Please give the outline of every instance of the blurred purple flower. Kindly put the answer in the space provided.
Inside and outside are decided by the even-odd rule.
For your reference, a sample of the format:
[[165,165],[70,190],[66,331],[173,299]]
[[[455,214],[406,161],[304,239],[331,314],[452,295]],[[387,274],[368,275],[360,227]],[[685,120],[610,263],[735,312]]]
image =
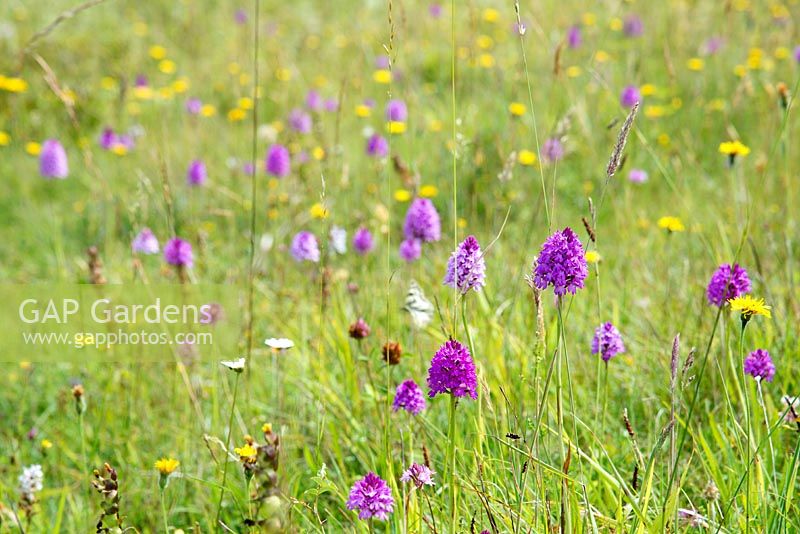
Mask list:
[[625,34],[629,37],[639,37],[643,35],[644,29],[642,19],[637,15],[630,15],[624,20],[623,30]]
[[629,181],[635,183],[643,183],[647,181],[649,177],[647,171],[640,169],[631,169],[628,175]]
[[724,40],[720,37],[716,36],[712,36],[706,40],[703,46],[703,52],[707,55],[712,55],[718,52],[724,45]]
[[246,24],[248,20],[248,16],[246,11],[241,8],[236,10],[234,17],[236,23],[240,25],[242,25]]
[[567,35],[567,41],[569,48],[574,49],[578,48],[582,45],[583,41],[582,33],[581,29],[579,25],[574,25],[569,28]]
[[402,122],[406,122],[408,115],[407,106],[401,99],[392,99],[387,103],[385,112],[387,121]]
[[143,228],[134,238],[132,242],[132,251],[136,253],[149,254],[157,254],[159,251],[159,243],[156,237],[149,228]]
[[419,258],[421,254],[421,241],[418,239],[413,238],[402,241],[399,247],[399,253],[402,259],[409,263],[413,262]]
[[282,145],[278,144],[274,144],[269,147],[267,154],[265,163],[266,171],[273,176],[280,178],[287,176],[289,174],[291,167],[291,159],[288,149]]
[[385,55],[376,56],[374,64],[376,69],[388,69],[391,62],[389,56]]
[[106,127],[101,134],[98,140],[100,147],[106,150],[109,150],[115,146],[117,142],[117,137],[112,128]]
[[39,168],[41,176],[47,178],[52,178],[65,179],[69,173],[68,161],[66,152],[62,144],[57,139],[48,139],[42,144],[39,156]]
[[190,268],[193,266],[193,251],[190,243],[177,237],[176,237],[171,239],[165,244],[164,251],[164,258],[166,262],[172,265]]
[[423,411],[426,407],[426,401],[423,392],[413,380],[406,380],[399,385],[396,389],[395,397],[393,403],[393,411],[397,411],[401,409],[405,410],[413,415],[417,415]]
[[307,261],[318,263],[320,259],[320,253],[316,237],[311,232],[305,231],[301,231],[295,235],[291,244],[290,251],[293,258],[298,262]]
[[596,330],[591,345],[591,353],[601,355],[602,360],[606,362],[618,354],[626,352],[621,335],[615,326],[610,322],[602,323]]
[[641,101],[642,97],[640,91],[637,86],[633,85],[627,85],[623,90],[620,97],[620,104],[624,107],[628,108],[632,108],[636,103]]
[[437,3],[433,3],[429,5],[428,9],[429,15],[433,18],[437,18],[441,17],[443,10],[441,5]]
[[374,248],[374,241],[371,232],[365,227],[361,227],[354,233],[353,240],[353,247],[359,255],[365,255]]
[[441,223],[439,215],[434,205],[429,199],[423,198],[416,198],[411,204],[407,212],[404,224],[404,235],[406,239],[419,239],[425,242],[431,242],[438,241],[441,236]]
[[310,115],[299,108],[295,108],[290,113],[288,119],[289,126],[298,133],[306,134],[310,133],[312,128],[312,119]]
[[339,104],[336,98],[331,97],[324,100],[323,106],[326,112],[336,112],[339,108]]
[[200,186],[204,185],[207,179],[207,170],[205,164],[201,160],[195,159],[190,164],[187,171],[187,184],[191,186]]
[[543,145],[542,150],[542,154],[543,158],[552,163],[558,161],[563,158],[565,151],[562,142],[557,138],[553,137],[546,140]]
[[313,90],[309,90],[306,96],[306,105],[310,110],[315,111],[320,111],[323,105],[322,98],[318,91],[311,89]]
[[407,470],[403,472],[400,478],[400,482],[411,482],[415,485],[417,489],[421,489],[424,485],[434,486],[433,475],[435,474],[430,468],[423,464],[412,463],[412,465]]
[[367,154],[373,157],[382,158],[386,157],[389,153],[389,145],[387,139],[376,133],[368,137],[366,149]]
[[185,108],[187,112],[193,115],[196,115],[200,113],[203,105],[201,100],[197,98],[188,98],[185,103]]

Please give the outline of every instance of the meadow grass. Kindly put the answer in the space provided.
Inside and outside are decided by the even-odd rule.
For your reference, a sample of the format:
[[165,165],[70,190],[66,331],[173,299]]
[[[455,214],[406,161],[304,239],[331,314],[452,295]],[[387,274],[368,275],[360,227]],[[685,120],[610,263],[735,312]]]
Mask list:
[[[723,2],[445,2],[435,18],[428,2],[229,2],[108,0],[59,20],[58,15],[81,4],[65,0],[8,0],[0,10],[0,273],[7,284],[98,282],[97,269],[108,284],[180,283],[180,274],[161,257],[131,254],[131,240],[145,226],[162,242],[179,235],[194,246],[194,267],[186,271],[186,283],[224,285],[242,304],[225,315],[241,333],[239,344],[198,348],[198,356],[155,362],[97,363],[72,354],[56,365],[38,361],[36,352],[5,354],[0,407],[0,532],[91,532],[114,493],[99,493],[90,483],[116,469],[122,526],[138,531],[457,532],[798,532],[797,481],[800,429],[781,397],[798,395],[797,165],[793,155],[799,63],[793,57],[800,3]],[[396,386],[408,378],[424,386],[432,356],[451,335],[470,348],[478,372],[477,399],[435,396],[419,416],[391,409]],[[525,282],[545,238],[570,226],[594,257],[583,289],[560,299]],[[708,305],[705,286],[722,262],[746,266],[754,294],[772,307],[772,319],[754,315],[743,328],[739,312]],[[442,216],[441,241],[423,244],[421,258],[408,264],[397,255],[409,201],[424,191]],[[465,296],[441,283],[451,251],[469,234],[479,239],[486,264],[485,288]],[[388,482],[395,508],[386,521],[362,520],[345,506],[353,483],[372,471]],[[42,180],[34,146],[51,137],[65,145],[71,170],[67,180]],[[311,133],[294,133],[286,120],[291,109],[303,107],[310,88],[338,101],[338,110],[314,112]],[[608,320],[620,330],[627,351],[606,362],[589,352],[596,327]],[[612,177],[606,171],[629,109],[619,103],[627,84],[644,94]],[[432,323],[417,329],[403,307],[412,279],[436,306]],[[741,360],[757,348],[769,349],[777,370],[773,381],[758,381],[745,374]],[[264,173],[266,149],[276,141],[288,146],[294,161],[290,175],[279,180]],[[288,249],[299,230],[312,231],[320,242],[320,262],[295,262]],[[141,133],[129,151],[102,150],[96,141],[105,127]],[[410,113],[403,134],[385,133],[384,105],[392,98],[404,100]],[[33,502],[23,502],[17,478],[30,464],[41,464],[45,479]],[[413,462],[429,464],[436,484],[418,489],[398,479]],[[209,178],[203,188],[186,186],[186,167],[196,157],[206,162]],[[363,147],[372,131],[387,136],[391,158],[370,158]],[[376,248],[361,257],[349,240],[360,225],[372,230]],[[327,239],[333,224],[347,229],[349,251],[336,255]],[[391,340],[403,347],[399,365],[386,365],[381,348]],[[719,144],[735,139],[751,149],[731,162]],[[564,157],[548,162],[544,143],[555,136],[564,143]],[[376,57],[388,55],[391,83],[376,82]],[[262,344],[267,337],[289,337],[296,347],[275,352]],[[372,328],[365,339],[352,339],[347,330],[360,317]],[[176,458],[181,465],[167,476],[153,467],[159,458]],[[643,36],[626,36],[626,20],[636,14],[643,22]],[[241,454],[249,436],[262,447],[254,464]],[[564,37],[572,25],[580,26],[583,43],[572,49]],[[102,265],[89,272],[86,249],[96,245]],[[194,116],[184,106],[190,96],[211,107]],[[218,363],[247,357],[242,375]],[[628,180],[631,168],[649,173],[644,184]],[[678,217],[683,229],[660,227],[664,216]],[[369,98],[376,102],[367,118],[354,111]],[[725,42],[716,53],[706,50],[712,36]],[[148,77],[149,90],[133,87],[138,74]],[[252,179],[241,168],[254,158],[257,173]]]

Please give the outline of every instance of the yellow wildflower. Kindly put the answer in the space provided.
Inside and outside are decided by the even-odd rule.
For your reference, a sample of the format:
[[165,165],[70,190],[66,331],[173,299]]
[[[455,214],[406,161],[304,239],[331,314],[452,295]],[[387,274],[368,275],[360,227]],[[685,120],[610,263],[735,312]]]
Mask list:
[[238,108],[234,108],[229,110],[227,114],[228,121],[234,122],[243,120],[246,116],[246,112],[242,109]]
[[0,131],[0,146],[7,146],[10,142],[10,135],[4,131]]
[[403,134],[406,130],[406,125],[404,122],[394,121],[388,121],[386,127],[387,132],[393,134]]
[[394,192],[394,199],[398,202],[407,202],[411,199],[412,195],[408,190],[403,189],[399,189]]
[[373,79],[376,83],[385,84],[389,84],[392,79],[392,75],[391,71],[384,69],[378,69],[373,74]]
[[329,213],[326,207],[321,203],[317,202],[310,208],[309,212],[312,217],[316,219],[324,219],[328,217]]
[[53,447],[53,444],[50,440],[46,439],[42,439],[40,445],[43,450],[47,450]]
[[597,263],[601,260],[601,256],[600,255],[597,251],[593,250],[588,250],[590,251],[586,251],[585,256],[587,263]]
[[371,108],[366,105],[362,104],[357,106],[356,105],[355,112],[358,117],[365,118],[369,117],[371,114]]
[[526,166],[530,166],[535,164],[537,157],[535,153],[529,150],[521,150],[518,155],[518,159],[519,163]]
[[694,71],[703,71],[705,64],[703,58],[694,57],[687,60],[687,69]]
[[759,299],[753,297],[749,295],[744,295],[728,300],[732,311],[740,311],[743,321],[747,321],[754,315],[761,315],[767,318],[771,318],[771,307],[766,305],[763,298]]
[[155,462],[154,466],[160,474],[165,475],[169,475],[177,469],[180,464],[178,460],[171,458],[162,458]]
[[486,8],[483,12],[483,17],[484,21],[489,22],[496,22],[499,17],[499,13],[496,9],[492,8]]
[[26,143],[25,148],[26,152],[30,155],[34,156],[38,156],[41,151],[41,146],[39,143],[31,141],[31,142]]
[[257,449],[250,444],[251,443],[247,443],[241,447],[234,448],[234,452],[239,456],[240,460],[244,463],[255,463],[257,459]]
[[526,112],[526,106],[519,102],[512,102],[508,108],[510,113],[514,116],[523,116]]
[[164,46],[158,45],[154,45],[149,48],[149,54],[152,59],[157,60],[163,60],[166,56],[166,50]]
[[419,192],[419,196],[428,198],[432,198],[438,195],[439,189],[434,185],[425,185],[420,188]]
[[165,60],[160,61],[158,67],[161,72],[166,74],[170,74],[174,73],[176,69],[176,65],[174,61],[167,59],[163,59]]
[[664,229],[671,233],[674,232],[681,232],[685,231],[685,226],[679,218],[671,216],[665,216],[660,218],[657,222],[659,228]]
[[728,155],[732,159],[737,156],[747,156],[750,152],[750,148],[745,145],[737,140],[733,141],[724,142],[720,143],[719,148],[719,152],[725,155]]

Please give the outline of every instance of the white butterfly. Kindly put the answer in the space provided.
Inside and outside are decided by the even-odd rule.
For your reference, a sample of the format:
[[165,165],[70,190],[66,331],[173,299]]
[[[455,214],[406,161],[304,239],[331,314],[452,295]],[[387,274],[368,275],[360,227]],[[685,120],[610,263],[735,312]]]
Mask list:
[[221,361],[220,363],[224,366],[231,370],[236,371],[234,372],[240,373],[244,370],[245,364],[245,358],[243,357],[236,360],[230,361]]
[[410,314],[413,324],[418,328],[424,328],[433,320],[434,306],[425,296],[422,290],[416,281],[412,280],[406,297],[403,309]]
[[277,351],[281,351],[286,350],[291,348],[295,345],[293,341],[289,339],[285,338],[269,338],[265,340],[265,345]]

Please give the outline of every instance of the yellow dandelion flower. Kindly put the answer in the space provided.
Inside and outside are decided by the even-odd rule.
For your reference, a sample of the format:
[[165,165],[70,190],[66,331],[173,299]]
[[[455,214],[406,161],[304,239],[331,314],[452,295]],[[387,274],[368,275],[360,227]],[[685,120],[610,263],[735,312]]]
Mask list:
[[598,63],[603,63],[608,61],[611,59],[609,54],[606,51],[602,50],[598,50],[595,54],[595,58]]
[[9,92],[18,93],[25,92],[28,88],[28,83],[24,80],[20,78],[16,77],[2,77],[0,80],[0,89],[3,89]]
[[460,228],[466,228],[467,226],[467,221],[465,218],[461,217],[459,217],[457,221],[457,226]]
[[681,232],[685,231],[685,226],[679,218],[671,216],[665,216],[660,218],[657,222],[658,227],[666,230],[671,233],[674,232]]
[[43,450],[47,450],[52,448],[53,444],[50,440],[46,439],[42,439],[40,443],[40,445]]
[[177,469],[180,464],[178,460],[171,458],[161,458],[155,462],[154,466],[157,471],[162,475],[170,475]]
[[392,75],[391,71],[384,69],[380,69],[373,72],[373,81],[380,84],[389,84],[392,80]]
[[241,97],[238,101],[238,107],[242,109],[247,110],[252,109],[254,104],[252,99],[248,97]]
[[329,211],[321,202],[317,202],[310,208],[309,212],[312,218],[319,219],[326,219],[329,215]]
[[431,119],[428,124],[428,127],[431,132],[438,132],[442,131],[443,127],[443,124],[441,120],[435,119]]
[[319,46],[321,41],[319,36],[315,34],[311,34],[306,38],[305,43],[306,47],[312,50],[316,50]]
[[760,70],[762,67],[762,57],[759,55],[751,55],[747,60],[747,68],[751,70]]
[[0,146],[7,146],[10,142],[11,139],[9,134],[7,132],[1,131],[0,132]]
[[593,250],[588,250],[585,254],[585,258],[587,262],[592,264],[597,263],[601,260],[601,256],[600,255],[597,251]]
[[671,101],[671,105],[673,109],[679,109],[682,107],[683,103],[682,99],[678,97],[673,97]]
[[744,65],[739,64],[734,67],[734,74],[738,77],[744,77],[747,73],[747,67]]
[[623,22],[620,18],[616,17],[615,17],[610,20],[609,24],[609,28],[613,31],[621,31],[623,28]]
[[133,96],[137,99],[144,100],[148,100],[152,98],[154,93],[152,88],[148,86],[140,86],[133,89]]
[[272,220],[276,220],[279,216],[279,211],[273,208],[269,210],[267,214],[269,219]]
[[111,91],[112,90],[116,90],[118,86],[118,82],[115,78],[108,76],[104,76],[100,81],[100,85],[102,89]]
[[41,144],[32,141],[25,144],[25,150],[29,155],[34,156],[38,156],[41,151]]
[[764,298],[757,299],[749,295],[744,295],[728,300],[732,311],[740,311],[743,321],[747,321],[754,315],[761,315],[769,319],[771,318],[771,307],[765,304]]
[[658,118],[663,117],[666,113],[665,108],[660,105],[649,105],[644,108],[644,115],[648,118]]
[[521,165],[530,166],[534,165],[537,160],[537,157],[535,153],[526,149],[524,149],[519,152],[518,156],[518,160]]
[[483,19],[484,21],[492,23],[497,21],[499,17],[499,13],[496,9],[492,8],[486,8],[483,12]]
[[271,423],[264,423],[261,428],[262,432],[266,434],[272,432],[273,428]]
[[725,101],[720,98],[715,98],[710,101],[707,106],[709,110],[716,111],[723,111],[725,108]]
[[581,67],[572,65],[574,66],[569,66],[566,70],[566,75],[570,78],[574,78],[579,76],[582,72],[582,71]]
[[312,149],[312,156],[315,160],[320,161],[324,158],[326,154],[325,150],[321,147],[317,146]]
[[277,80],[282,81],[289,81],[292,77],[292,73],[290,69],[286,68],[278,68],[275,72],[275,76]]
[[227,117],[230,122],[235,122],[243,120],[246,116],[246,112],[242,109],[238,108],[233,108],[227,112]]
[[720,153],[731,157],[740,156],[747,156],[750,152],[750,148],[745,145],[737,140],[733,141],[724,142],[720,143],[719,148]]
[[687,69],[694,71],[703,71],[705,64],[703,58],[694,57],[687,60]]
[[355,107],[355,112],[358,117],[362,118],[366,118],[370,116],[371,114],[371,109],[369,106],[361,104]]
[[188,78],[182,77],[175,80],[172,84],[172,88],[175,93],[184,93],[189,89],[190,85]]
[[593,13],[589,12],[583,13],[582,20],[582,21],[584,25],[589,26],[593,26],[596,22],[596,17]]
[[479,48],[484,49],[491,49],[494,44],[494,40],[490,36],[483,34],[476,39],[476,43]]
[[149,48],[149,54],[152,59],[157,60],[161,60],[165,58],[167,53],[166,48],[160,45],[154,45]]
[[158,93],[159,97],[163,100],[166,100],[171,98],[174,96],[174,92],[171,87],[161,87],[163,88],[159,88]]
[[410,191],[403,189],[399,189],[394,192],[394,197],[395,201],[400,202],[407,202],[413,197]]
[[644,96],[651,96],[655,94],[657,89],[655,85],[650,83],[646,83],[641,86],[640,91],[643,97]]
[[526,106],[518,101],[510,103],[508,108],[511,115],[519,117],[526,113]]
[[128,150],[126,146],[120,143],[118,143],[113,145],[110,149],[110,151],[116,155],[121,156],[125,156],[128,152]]
[[420,188],[419,192],[419,196],[428,198],[432,198],[437,196],[439,191],[435,185],[425,185]]
[[241,447],[234,448],[234,452],[238,455],[241,461],[245,463],[255,463],[257,456],[257,450],[252,444],[247,443]]
[[405,132],[407,128],[406,127],[406,123],[397,121],[389,121],[386,125],[386,131],[391,134],[401,134]]
[[661,133],[657,138],[657,140],[658,144],[665,147],[670,145],[671,143],[671,139],[669,135],[665,133]]
[[479,56],[478,60],[478,64],[483,68],[490,68],[494,67],[495,63],[495,59],[493,55],[488,53],[484,53]]
[[210,104],[206,104],[201,107],[201,111],[200,114],[205,117],[210,117],[216,114],[216,107]]
[[780,60],[788,58],[790,54],[790,50],[788,48],[784,47],[780,46],[782,47],[778,47],[774,50],[773,55],[775,58]]
[[176,69],[176,65],[174,61],[167,59],[163,59],[165,60],[160,61],[158,67],[161,72],[165,74],[170,74],[174,73]]

